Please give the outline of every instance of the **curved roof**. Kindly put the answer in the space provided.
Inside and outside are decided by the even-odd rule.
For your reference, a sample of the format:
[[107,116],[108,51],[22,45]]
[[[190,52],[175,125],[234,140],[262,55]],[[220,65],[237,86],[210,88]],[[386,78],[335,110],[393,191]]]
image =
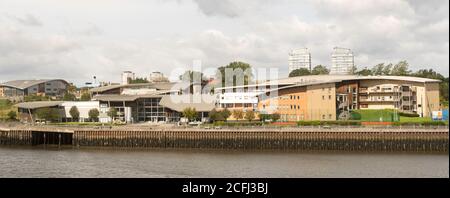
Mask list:
[[14,106],[17,106],[19,108],[29,109],[33,109],[47,107],[49,107],[58,106],[65,102],[63,101],[36,101],[34,102],[29,102],[19,103]]
[[246,85],[240,86],[235,86],[216,88],[217,90],[225,89],[245,87],[257,87],[279,85],[277,86],[284,85],[294,85],[305,84],[309,85],[318,84],[338,82],[346,81],[351,80],[394,80],[414,82],[424,83],[433,82],[440,82],[440,80],[424,78],[408,76],[369,76],[347,75],[310,75],[306,76],[302,76],[285,78],[274,80],[268,81],[263,83]]
[[168,82],[164,82],[162,83],[139,83],[135,84],[117,85],[112,85],[97,87],[93,88],[88,91],[93,92],[103,92],[108,91],[113,89],[122,88],[139,88],[141,87],[154,88],[158,90],[173,90],[171,89],[182,87],[186,88],[190,85],[187,83],[182,83]]
[[61,81],[66,84],[70,84],[66,81],[61,79],[42,79],[38,80],[18,80],[10,81],[0,84],[0,86],[5,86],[14,88],[18,89],[22,89],[22,90],[38,84],[45,83],[52,81]]

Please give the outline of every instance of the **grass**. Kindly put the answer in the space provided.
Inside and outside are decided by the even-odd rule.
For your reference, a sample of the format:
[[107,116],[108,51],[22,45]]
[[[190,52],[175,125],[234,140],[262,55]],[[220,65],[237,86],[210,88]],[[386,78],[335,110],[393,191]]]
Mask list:
[[380,121],[380,116],[383,122],[384,121],[393,121],[394,114],[393,110],[389,109],[385,109],[383,110],[355,110],[354,112],[359,114],[361,118],[360,117],[360,121]]
[[433,120],[429,117],[408,117],[400,116],[400,122],[426,122],[431,121]]

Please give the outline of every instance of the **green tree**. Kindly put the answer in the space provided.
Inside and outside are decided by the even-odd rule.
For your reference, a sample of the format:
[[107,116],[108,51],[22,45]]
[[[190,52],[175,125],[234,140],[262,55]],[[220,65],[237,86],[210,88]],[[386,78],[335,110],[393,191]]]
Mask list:
[[210,111],[209,114],[209,119],[213,122],[220,121],[224,121],[225,119],[220,111],[218,111],[215,109],[214,109]]
[[92,121],[97,121],[99,116],[99,112],[98,109],[94,108],[92,109],[90,109],[88,113],[89,117],[91,120]]
[[372,75],[372,71],[366,67],[365,68],[361,70],[356,72],[357,75],[366,76]]
[[322,75],[329,74],[330,71],[326,67],[321,65],[318,65],[314,67],[311,72],[312,75]]
[[409,69],[409,63],[408,65],[407,61],[401,61],[394,66],[393,67],[391,71],[391,75],[396,76],[408,76],[412,73],[411,72]]
[[9,120],[16,120],[17,115],[16,111],[10,110],[12,111],[9,111],[7,115]]
[[272,116],[272,121],[278,121],[281,117],[279,113],[273,113]]
[[311,73],[308,69],[304,68],[299,68],[301,69],[296,69],[290,72],[289,77],[290,77],[302,76],[311,75]]
[[230,117],[231,113],[226,107],[225,110],[224,108],[221,112],[222,116],[223,117],[226,122],[229,117]]
[[90,101],[91,99],[91,97],[89,93],[83,93],[80,98],[81,101]]
[[243,111],[241,110],[235,109],[237,110],[233,110],[232,113],[233,117],[237,120],[239,120],[243,118]]
[[107,113],[108,116],[111,117],[111,121],[113,121],[117,115],[117,109],[113,107],[110,107]]
[[76,99],[75,95],[69,92],[66,92],[63,97],[63,101],[75,101]]
[[36,110],[36,114],[37,118],[46,120],[47,121],[58,121],[60,118],[61,117],[60,112],[59,110],[54,108],[50,108],[46,107],[47,108],[41,108]]
[[371,72],[372,74],[373,75],[383,75],[384,69],[385,68],[384,63],[380,63],[376,65],[372,68]]
[[193,108],[187,107],[189,108],[185,108],[182,113],[184,117],[186,117],[189,121],[193,121],[197,119],[197,116],[198,114],[195,108]]
[[[233,86],[240,85],[242,85],[240,81],[241,78],[243,81],[243,85],[247,85],[251,83],[253,80],[253,74],[251,70],[252,69],[250,64],[242,62],[236,61],[238,62],[232,62],[225,66],[219,67],[217,73],[217,79],[221,79],[222,81],[222,87],[226,86],[232,82]],[[236,76],[239,74],[237,73],[238,69],[241,69],[243,73],[241,75],[243,76]],[[230,74],[225,71],[232,71],[233,75]]]
[[255,116],[253,111],[247,111],[245,114],[245,119],[249,121],[250,122],[255,119]]
[[138,78],[140,77],[133,79],[128,79],[128,83],[131,84],[147,83],[149,83],[149,81],[145,78]]
[[389,64],[385,66],[383,70],[382,75],[390,75],[391,73],[392,67],[393,67],[392,63],[389,63]]
[[71,114],[72,119],[78,121],[79,119],[80,114],[78,108],[76,106],[72,106],[70,110],[69,109],[70,116]]

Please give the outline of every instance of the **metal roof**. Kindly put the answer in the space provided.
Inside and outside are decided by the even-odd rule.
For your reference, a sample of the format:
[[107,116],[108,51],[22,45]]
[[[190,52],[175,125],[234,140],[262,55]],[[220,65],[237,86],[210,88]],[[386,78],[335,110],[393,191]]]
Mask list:
[[134,101],[140,98],[160,98],[163,96],[161,95],[155,94],[137,95],[122,95],[106,94],[104,95],[97,95],[93,97],[93,100],[104,101],[116,102],[129,101]]
[[19,103],[14,106],[17,106],[19,108],[30,109],[34,109],[48,107],[52,107],[61,105],[65,101],[37,101],[33,102],[29,102]]
[[135,84],[117,85],[112,85],[97,87],[93,88],[88,91],[93,92],[102,92],[114,89],[121,88],[154,88],[158,90],[174,90],[178,88],[187,88],[189,85],[189,83],[185,83],[181,82],[180,83],[170,82],[163,82],[161,83],[139,83]]
[[66,81],[61,79],[42,79],[38,80],[18,80],[10,81],[0,84],[0,86],[5,86],[20,89],[25,89],[35,85],[52,81],[61,81],[65,83],[66,84],[70,84]]
[[394,80],[414,82],[424,83],[433,82],[440,82],[440,80],[424,78],[408,76],[369,76],[347,75],[310,75],[306,76],[302,76],[285,78],[274,80],[268,81],[263,83],[247,85],[237,86],[231,86],[227,87],[215,88],[219,90],[224,89],[238,88],[247,87],[260,87],[278,85],[293,85],[297,84],[299,85],[303,84],[308,85],[320,84],[336,82],[340,82],[350,80]]
[[[190,95],[167,95],[163,96],[159,104],[167,108],[171,109],[175,111],[181,112],[186,108],[194,108],[199,112],[208,112],[215,108],[215,106],[214,102],[207,102],[202,99],[201,98],[199,102],[194,102],[193,97],[197,97],[196,96]],[[200,97],[202,96],[197,96]]]

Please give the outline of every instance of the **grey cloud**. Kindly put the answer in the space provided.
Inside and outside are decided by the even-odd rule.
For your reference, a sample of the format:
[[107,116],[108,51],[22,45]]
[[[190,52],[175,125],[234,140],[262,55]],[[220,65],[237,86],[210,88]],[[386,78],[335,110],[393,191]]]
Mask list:
[[13,16],[9,16],[9,17],[23,25],[30,26],[35,26],[39,27],[44,25],[43,24],[39,19],[34,16],[30,14],[26,14],[25,16],[21,17]]
[[240,15],[240,11],[241,11],[232,1],[228,0],[194,0],[194,1],[198,6],[198,7],[205,15],[212,16],[219,16],[236,17]]

